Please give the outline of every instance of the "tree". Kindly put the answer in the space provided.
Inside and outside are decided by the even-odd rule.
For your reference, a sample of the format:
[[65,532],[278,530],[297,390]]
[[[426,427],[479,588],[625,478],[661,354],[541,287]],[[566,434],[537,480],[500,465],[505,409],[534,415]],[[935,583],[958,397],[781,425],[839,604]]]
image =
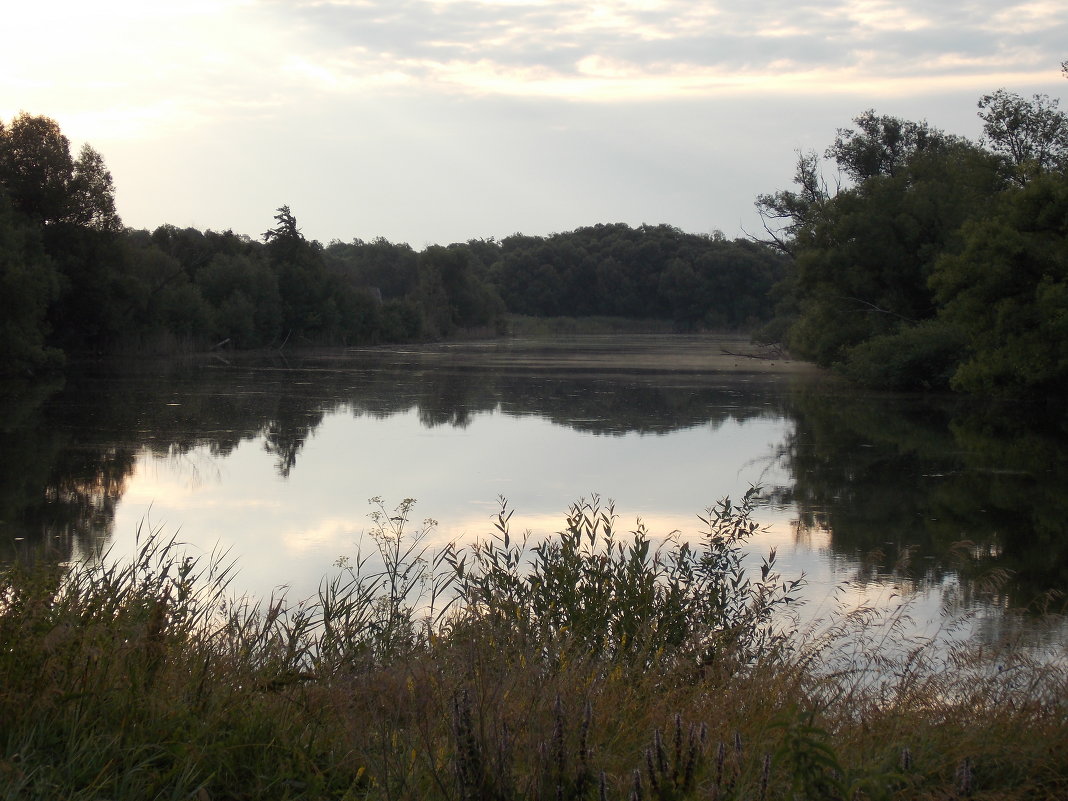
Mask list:
[[321,342],[329,341],[337,336],[340,316],[336,303],[331,296],[333,284],[329,281],[323,258],[323,247],[316,241],[308,242],[300,231],[295,217],[288,206],[281,206],[275,216],[276,226],[263,234],[269,261],[278,278],[278,288],[282,303],[283,336],[287,339],[294,335]]
[[1027,186],[1005,194],[986,214],[967,223],[962,230],[962,249],[942,256],[930,281],[942,309],[939,317],[956,326],[967,335],[971,352],[952,377],[956,389],[987,394],[1037,393],[1059,396],[1068,386],[1068,178],[1063,175],[1036,176]]
[[14,208],[37,223],[48,224],[65,220],[70,207],[70,184],[74,171],[68,140],[54,120],[42,116],[34,117],[22,111],[12,122],[0,143],[0,183],[6,190]]
[[[965,140],[932,129],[923,123],[908,123],[867,112],[856,119],[859,131],[841,132],[828,152],[857,183],[830,196],[820,174],[817,156],[800,157],[795,182],[802,188],[757,199],[777,246],[795,257],[784,283],[789,293],[780,310],[784,320],[773,327],[795,353],[824,365],[848,362],[853,348],[874,338],[891,337],[936,315],[936,307],[928,281],[937,257],[951,244],[960,225],[982,208],[1002,186],[994,157]],[[954,340],[942,331],[927,327],[923,331],[939,338],[937,354],[948,353]],[[911,334],[899,343],[927,352],[924,337]],[[924,355],[916,363],[935,364],[940,359]]]
[[1000,88],[992,94],[984,95],[979,101],[979,117],[984,121],[984,136],[991,149],[1008,160],[1014,181],[1023,184],[1038,175],[1065,168],[1068,163],[1068,115],[1058,109],[1059,101],[1043,94],[1036,94],[1029,100]]
[[97,230],[115,232],[123,228],[115,208],[113,181],[100,154],[87,144],[83,147],[77,160],[72,159],[68,140],[54,120],[41,116],[32,116],[24,112],[14,119],[8,129],[0,128],[0,184],[7,192],[13,207],[42,226],[64,223]]
[[74,224],[102,231],[118,232],[124,228],[115,207],[114,196],[114,186],[111,174],[106,168],[102,156],[89,145],[84,144],[78,158],[74,163],[73,173],[69,184],[70,204],[67,220]]
[[755,204],[764,228],[770,239],[768,243],[787,255],[794,255],[798,237],[811,228],[822,213],[832,196],[820,169],[820,158],[816,152],[798,153],[793,183],[798,187],[798,191],[782,190],[772,194],[761,194]]
[[297,222],[288,205],[278,208],[274,218],[277,224],[262,235],[265,243],[269,244],[273,243],[277,244],[281,243],[288,244],[304,242],[304,237],[298,227]]
[[893,176],[906,166],[918,153],[939,149],[959,139],[929,126],[926,121],[914,122],[886,115],[877,115],[874,110],[867,110],[853,120],[857,129],[839,128],[835,140],[825,155],[835,160],[839,168],[857,183],[878,175]]
[[440,333],[447,334],[456,328],[490,325],[503,310],[503,304],[494,289],[477,276],[472,251],[466,243],[446,247],[428,246],[419,257],[419,266],[422,285],[421,290],[428,319],[435,323]]
[[[21,225],[36,229],[35,240],[47,256],[46,262],[35,259],[29,261],[41,275],[35,283],[51,287],[45,307],[47,318],[51,323],[52,342],[77,347],[95,347],[112,338],[122,323],[118,316],[122,305],[116,290],[122,265],[117,245],[122,223],[115,209],[113,181],[99,153],[86,144],[76,161],[71,156],[69,142],[53,119],[21,112],[8,126],[0,125],[0,193]],[[16,246],[12,258],[22,259]],[[32,302],[28,308],[38,309]]]
[[49,310],[55,343],[69,350],[96,350],[107,349],[122,340],[132,325],[127,313],[130,308],[129,266],[126,261],[122,239],[115,233],[65,223],[42,226],[41,232],[46,251],[60,274],[62,291]]
[[349,243],[331,242],[324,251],[324,259],[328,270],[343,279],[354,288],[378,290],[384,300],[402,298],[419,289],[419,256],[407,243],[394,244],[380,236],[369,243],[356,239]]
[[246,253],[216,253],[208,264],[198,272],[196,280],[203,296],[214,308],[216,321],[212,336],[216,343],[227,339],[235,348],[265,346],[277,333],[281,323],[282,301],[279,293],[277,276],[266,263],[261,253],[251,251]]
[[[967,140],[930,127],[926,121],[914,122],[876,113],[870,108],[852,120],[856,128],[839,128],[834,143],[825,151],[824,157],[835,161],[837,168],[859,186],[876,177],[895,178],[924,154],[950,154],[951,150],[969,146]],[[755,204],[769,238],[767,242],[788,255],[793,255],[806,246],[805,237],[809,236],[829,209],[829,205],[842,190],[840,186],[832,193],[823,174],[819,154],[812,152],[798,152],[793,183],[798,187],[797,191],[786,190],[758,196]]]
[[16,212],[0,191],[0,374],[27,374],[57,361],[60,353],[46,345],[48,332],[47,312],[59,289],[58,277],[42,246],[39,233]]

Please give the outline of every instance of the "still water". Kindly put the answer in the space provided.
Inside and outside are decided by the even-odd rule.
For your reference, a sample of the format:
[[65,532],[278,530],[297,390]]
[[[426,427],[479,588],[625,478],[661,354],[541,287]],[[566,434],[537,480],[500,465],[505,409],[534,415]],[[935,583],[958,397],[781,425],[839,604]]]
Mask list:
[[920,630],[936,629],[957,614],[975,615],[969,629],[989,639],[1028,630],[1028,618],[1009,611],[1053,590],[1068,590],[1068,464],[1065,432],[1041,411],[983,407],[957,399],[861,394],[807,365],[741,356],[747,345],[714,338],[647,336],[501,341],[415,348],[197,359],[183,363],[87,364],[50,383],[0,385],[0,557],[47,543],[64,558],[83,557],[102,547],[117,555],[132,553],[139,528],[176,535],[194,554],[226,551],[240,567],[233,589],[263,598],[284,586],[292,598],[310,597],[338,558],[367,547],[373,496],[391,508],[405,498],[416,498],[414,523],[433,518],[429,546],[488,536],[503,497],[513,511],[512,532],[548,536],[561,528],[570,502],[594,496],[614,502],[620,530],[632,529],[639,518],[653,534],[699,535],[698,514],[724,496],[739,498],[751,485],[761,487],[756,519],[765,527],[753,550],[776,549],[783,576],[807,576],[807,615],[812,619],[835,607],[909,599]]

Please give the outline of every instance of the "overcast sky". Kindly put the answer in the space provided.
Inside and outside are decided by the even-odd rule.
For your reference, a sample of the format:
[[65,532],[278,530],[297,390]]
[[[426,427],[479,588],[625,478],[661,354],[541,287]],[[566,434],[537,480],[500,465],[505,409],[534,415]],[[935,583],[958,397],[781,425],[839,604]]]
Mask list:
[[272,225],[274,209],[288,203],[307,237],[322,240],[384,237],[416,246],[522,233],[542,235],[602,222],[667,223],[694,233],[719,229],[731,237],[759,228],[753,209],[755,195],[788,186],[797,149],[824,151],[838,129],[868,107],[977,138],[976,100],[997,88],[1062,97],[1068,87],[1058,65],[1068,57],[1068,4],[1061,0],[811,0],[172,0],[34,0],[6,9],[0,41],[0,116],[7,122],[20,111],[54,117],[77,149],[86,140],[102,153],[115,178],[119,211],[128,226],[151,229],[163,223],[257,235]]

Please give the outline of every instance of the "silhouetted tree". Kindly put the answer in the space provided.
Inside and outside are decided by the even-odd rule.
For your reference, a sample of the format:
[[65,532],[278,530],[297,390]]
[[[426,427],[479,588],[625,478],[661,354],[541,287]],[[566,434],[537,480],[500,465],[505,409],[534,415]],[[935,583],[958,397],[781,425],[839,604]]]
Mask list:
[[1038,93],[1028,100],[1017,94],[1000,89],[992,94],[984,95],[979,101],[979,116],[984,122],[984,136],[991,149],[1009,160],[1012,178],[1022,185],[1033,177],[1055,170],[1062,170],[1068,163],[1068,115],[1058,109],[1059,101]]

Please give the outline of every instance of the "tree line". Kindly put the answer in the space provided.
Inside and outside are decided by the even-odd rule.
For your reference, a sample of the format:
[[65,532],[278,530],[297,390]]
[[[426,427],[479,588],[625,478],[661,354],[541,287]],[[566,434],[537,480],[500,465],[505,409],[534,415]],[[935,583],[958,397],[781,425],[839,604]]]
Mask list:
[[278,348],[288,345],[354,345],[439,339],[467,328],[503,332],[506,312],[544,316],[607,315],[674,320],[680,329],[750,327],[767,319],[767,292],[785,273],[786,258],[767,247],[750,241],[684,233],[669,226],[599,225],[544,237],[520,235],[422,249],[382,240],[321,243],[305,238],[290,207],[280,207],[262,238],[163,225],[151,231],[125,228],[115,210],[113,181],[100,155],[88,145],[74,158],[67,138],[53,119],[21,113],[0,134],[0,374],[30,374],[61,364],[65,354],[212,348]]
[[771,244],[790,257],[787,275],[775,288],[776,316],[759,337],[783,343],[793,354],[839,370],[861,383],[884,388],[951,389],[979,394],[1057,397],[1068,385],[1068,117],[1048,95],[1023,96],[1001,89],[978,100],[984,135],[977,143],[927,125],[867,111],[854,119],[854,127],[841,129],[825,154],[799,153],[793,189],[760,196],[757,202]]
[[0,131],[0,373],[31,373],[61,363],[64,353],[127,350],[283,347],[290,344],[353,345],[438,339],[468,328],[502,333],[509,314],[555,317],[596,315],[671,320],[677,330],[759,330],[758,337],[869,385],[886,388],[952,389],[971,393],[1056,396],[1068,385],[1068,118],[1046,94],[1026,98],[1002,89],[978,100],[985,136],[977,142],[916,122],[866,111],[839,132],[824,153],[799,153],[793,187],[757,198],[767,236],[742,239],[687,233],[668,225],[601,224],[543,237],[522,235],[415,249],[385,240],[320,243],[304,237],[290,208],[282,206],[261,238],[163,225],[153,231],[125,229],[115,210],[113,181],[99,153],[85,145],[76,159],[55,121],[22,113]]

